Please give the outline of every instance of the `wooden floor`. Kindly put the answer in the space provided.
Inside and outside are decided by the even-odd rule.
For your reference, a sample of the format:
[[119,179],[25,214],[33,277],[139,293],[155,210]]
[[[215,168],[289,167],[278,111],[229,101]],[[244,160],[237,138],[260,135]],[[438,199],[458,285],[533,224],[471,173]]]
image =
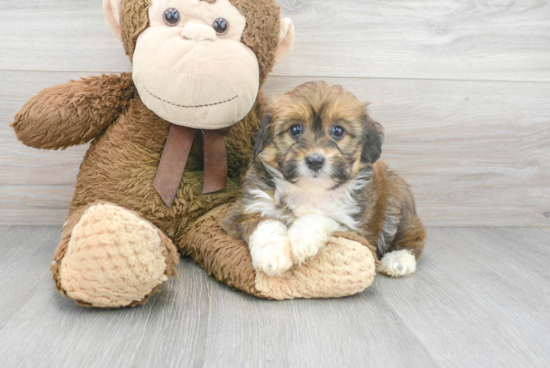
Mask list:
[[374,285],[361,295],[337,300],[301,300],[278,302],[261,300],[232,290],[208,277],[205,271],[188,259],[184,259],[178,267],[179,277],[167,283],[159,294],[143,307],[112,311],[80,308],[56,292],[48,270],[50,259],[60,235],[60,227],[13,227],[0,227],[0,366],[4,368],[21,367],[359,367],[549,367],[550,360],[550,229],[430,229],[428,245],[415,275],[400,280],[377,275]]

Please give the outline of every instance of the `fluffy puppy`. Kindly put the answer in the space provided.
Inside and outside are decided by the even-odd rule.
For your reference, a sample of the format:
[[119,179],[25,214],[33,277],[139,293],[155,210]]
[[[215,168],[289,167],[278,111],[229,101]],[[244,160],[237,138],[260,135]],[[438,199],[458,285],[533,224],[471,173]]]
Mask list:
[[270,104],[257,137],[253,162],[244,179],[241,194],[232,211],[222,222],[223,228],[230,234],[242,239],[249,244],[255,269],[271,276],[281,275],[293,266],[307,261],[326,245],[328,238],[334,231],[355,231],[377,246],[380,264],[378,271],[394,277],[407,275],[416,271],[416,260],[424,248],[425,230],[416,213],[413,195],[408,185],[383,162],[379,162],[383,140],[382,126],[368,116],[365,104],[340,86],[321,82],[309,82],[285,94]]

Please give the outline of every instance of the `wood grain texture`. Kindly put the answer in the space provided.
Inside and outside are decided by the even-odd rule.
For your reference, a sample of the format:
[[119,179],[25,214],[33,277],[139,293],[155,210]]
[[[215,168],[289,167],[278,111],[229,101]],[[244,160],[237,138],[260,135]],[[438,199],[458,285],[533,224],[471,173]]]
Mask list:
[[[298,31],[295,49],[283,63],[276,67],[265,88],[268,95],[279,94],[307,80],[323,79],[342,84],[364,100],[372,102],[370,113],[386,127],[387,137],[383,158],[413,185],[421,218],[431,226],[550,226],[550,21],[550,2],[537,0],[472,1],[442,0],[437,2],[353,0],[279,0],[283,14],[292,18]],[[0,15],[0,186],[0,224],[63,224],[79,165],[88,146],[74,147],[62,152],[39,151],[21,146],[8,126],[25,101],[44,88],[95,73],[129,71],[131,67],[119,41],[111,35],[103,18],[100,3],[83,0],[60,0],[55,2],[2,0]],[[22,14],[31,21],[21,21]]]
[[10,224],[17,223],[25,225],[54,224],[64,224],[68,211],[69,206],[74,190],[74,185],[0,185],[0,224]]
[[[289,76],[406,78],[489,80],[550,81],[550,2],[539,0],[468,1],[452,0],[441,0],[434,2],[407,0],[314,0],[279,0],[283,14],[292,18],[296,25],[297,39],[293,53],[275,70],[275,74]],[[130,70],[130,65],[119,42],[111,35],[104,20],[99,1],[79,0],[62,0],[51,2],[36,0],[3,0],[0,15],[0,70],[117,72]]]
[[[405,279],[397,288],[385,283],[382,292],[384,298],[425,346],[429,346],[434,359],[444,362],[446,367],[508,367],[547,366],[550,361],[550,341],[545,337],[550,335],[550,316],[542,306],[548,303],[547,297],[550,293],[549,272],[544,264],[548,262],[550,254],[550,234],[549,230],[505,229],[464,229],[431,229],[425,258],[419,264],[420,270],[414,279]],[[540,353],[528,355],[524,354],[526,345]],[[448,362],[448,357],[457,354],[461,357]],[[445,336],[435,333],[439,328]]]
[[265,301],[232,290],[207,276],[207,272],[186,258],[177,268],[180,276],[168,282],[147,305],[131,309],[110,311],[80,308],[56,292],[49,273],[49,262],[60,236],[60,227],[0,227],[0,338],[0,359],[3,368],[41,366],[72,367],[263,367],[542,367],[550,365],[550,315],[546,312],[550,298],[550,276],[546,265],[550,256],[550,229],[430,229],[426,251],[420,259],[417,273],[404,279],[392,279],[379,275],[372,286],[360,295],[336,300]]
[[[363,100],[372,102],[369,109],[373,117],[385,125],[386,135],[383,158],[412,184],[416,196],[421,217],[429,226],[550,226],[550,119],[550,84],[542,83],[405,80],[325,78],[332,82],[341,84]],[[87,147],[77,147],[57,152],[30,149],[16,141],[14,133],[8,126],[14,115],[26,100],[43,88],[78,77],[79,73],[33,72],[0,72],[0,124],[0,224],[63,224],[80,163]],[[268,95],[274,96],[311,79],[307,77],[270,77],[264,89]]]

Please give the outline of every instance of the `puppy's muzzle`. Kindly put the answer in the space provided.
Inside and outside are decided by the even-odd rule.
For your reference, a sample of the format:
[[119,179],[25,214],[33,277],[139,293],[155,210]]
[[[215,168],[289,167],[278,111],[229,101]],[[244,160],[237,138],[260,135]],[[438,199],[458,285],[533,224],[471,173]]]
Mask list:
[[315,172],[317,172],[322,169],[326,162],[326,160],[322,155],[318,154],[310,154],[312,155],[308,155],[305,159],[306,164],[308,168]]

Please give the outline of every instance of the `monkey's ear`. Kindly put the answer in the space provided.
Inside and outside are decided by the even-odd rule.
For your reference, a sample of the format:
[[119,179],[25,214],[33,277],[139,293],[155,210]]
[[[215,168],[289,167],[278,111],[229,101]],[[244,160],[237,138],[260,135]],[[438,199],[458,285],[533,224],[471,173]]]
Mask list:
[[271,114],[267,113],[262,120],[260,128],[256,136],[256,140],[255,142],[253,155],[253,159],[256,159],[263,149],[264,145],[268,143],[268,128],[272,120]]
[[121,22],[120,18],[121,2],[123,0],[103,0],[103,6],[104,14],[108,23],[109,27],[115,36],[121,41]]
[[365,134],[363,138],[363,149],[361,157],[361,161],[364,163],[374,163],[379,160],[382,152],[382,146],[384,139],[384,135],[382,126],[378,123],[373,120],[366,114],[364,118],[364,122],[366,125],[366,130]]
[[292,49],[294,44],[295,36],[295,31],[294,26],[292,20],[288,18],[283,18],[280,22],[279,45],[275,54],[275,63],[281,62]]

